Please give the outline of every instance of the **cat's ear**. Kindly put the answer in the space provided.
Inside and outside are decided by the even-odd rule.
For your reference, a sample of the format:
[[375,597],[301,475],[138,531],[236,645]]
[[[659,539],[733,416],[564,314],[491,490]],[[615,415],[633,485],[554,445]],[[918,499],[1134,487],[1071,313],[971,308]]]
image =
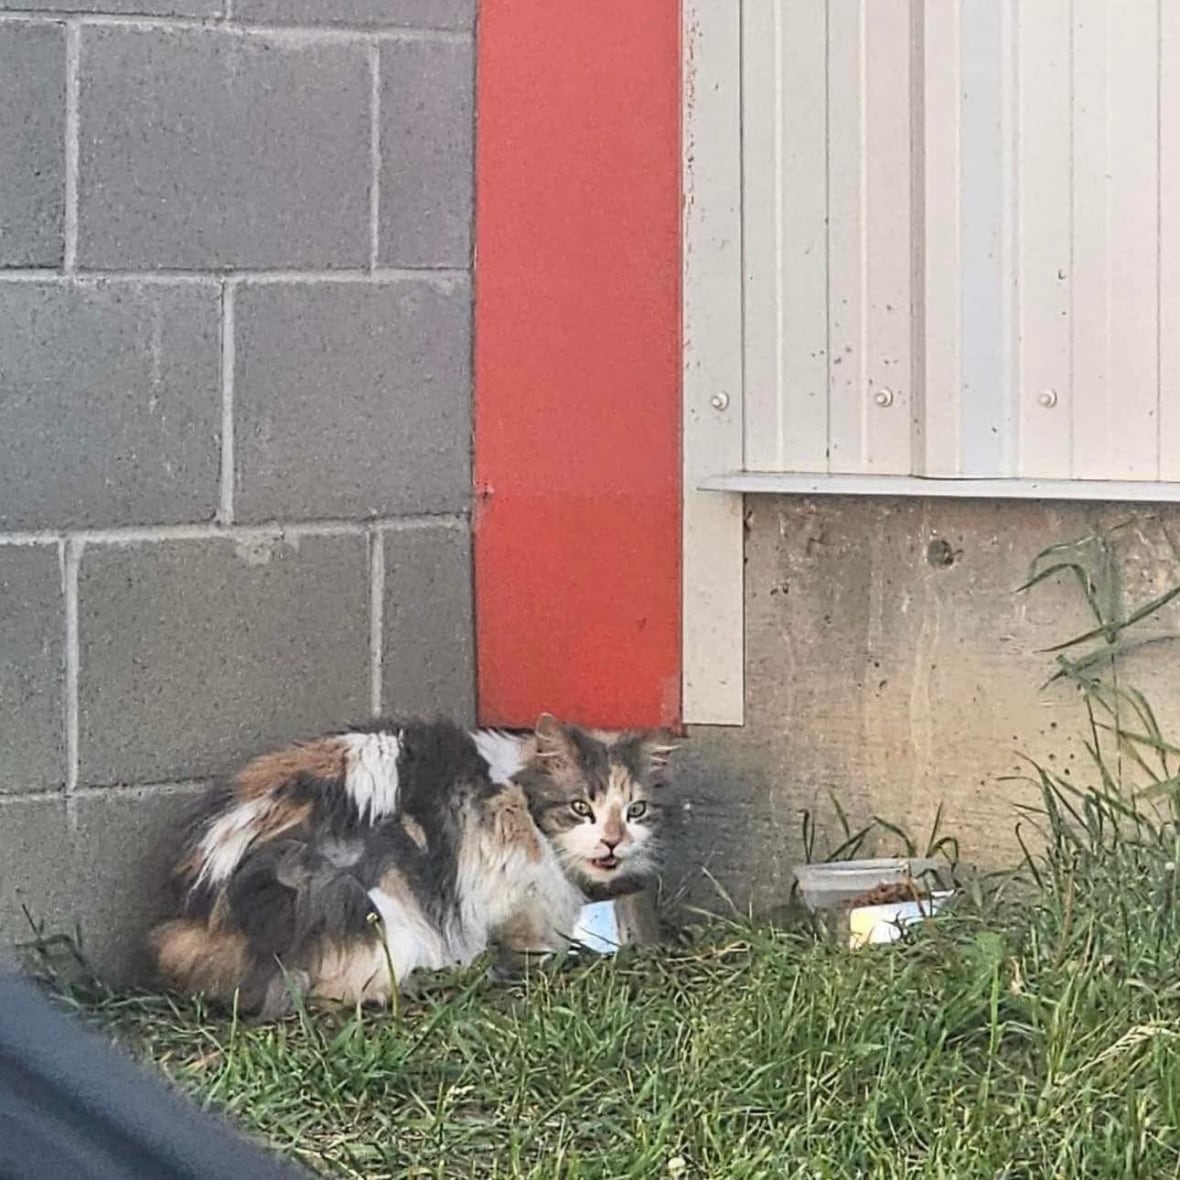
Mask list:
[[543,759],[552,760],[568,757],[571,752],[571,746],[569,736],[564,726],[550,713],[542,713],[534,728],[538,756]]

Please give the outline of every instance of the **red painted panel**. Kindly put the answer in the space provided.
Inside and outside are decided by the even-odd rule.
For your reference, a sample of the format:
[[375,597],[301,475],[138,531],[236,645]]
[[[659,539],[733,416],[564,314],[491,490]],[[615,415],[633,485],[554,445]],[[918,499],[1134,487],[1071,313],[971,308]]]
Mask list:
[[680,6],[672,0],[481,0],[478,39],[477,259],[476,268],[476,596],[479,710],[484,724],[531,724],[542,709],[593,726],[676,724],[680,705]]

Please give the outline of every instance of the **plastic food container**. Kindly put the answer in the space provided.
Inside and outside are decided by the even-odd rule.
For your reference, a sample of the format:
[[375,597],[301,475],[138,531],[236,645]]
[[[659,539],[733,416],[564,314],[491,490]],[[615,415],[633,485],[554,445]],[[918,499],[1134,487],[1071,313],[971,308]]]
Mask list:
[[[803,903],[814,913],[837,919],[841,935],[846,931],[851,948],[897,941],[906,925],[934,916],[946,905],[954,895],[948,863],[930,858],[877,858],[797,866],[795,873]],[[866,896],[884,886],[903,886],[912,881],[921,896],[917,898],[893,898],[877,902],[868,900]],[[861,897],[866,899],[865,904],[854,905]]]
[[803,901],[813,911],[830,909],[851,901],[882,885],[902,884],[908,880],[915,880],[926,890],[941,883],[947,868],[944,862],[928,858],[878,858],[800,865],[794,870]]

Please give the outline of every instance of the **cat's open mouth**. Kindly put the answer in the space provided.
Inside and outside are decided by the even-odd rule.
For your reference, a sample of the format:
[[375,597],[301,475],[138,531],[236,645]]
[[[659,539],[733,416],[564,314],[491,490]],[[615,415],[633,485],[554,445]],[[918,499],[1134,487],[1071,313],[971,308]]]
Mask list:
[[590,864],[597,869],[605,871],[609,871],[615,869],[620,863],[619,858],[612,855],[591,859]]

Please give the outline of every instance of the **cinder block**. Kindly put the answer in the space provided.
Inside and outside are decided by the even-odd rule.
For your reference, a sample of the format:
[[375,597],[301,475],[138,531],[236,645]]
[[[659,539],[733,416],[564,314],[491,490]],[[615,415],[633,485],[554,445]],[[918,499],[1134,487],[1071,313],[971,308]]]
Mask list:
[[91,545],[83,552],[79,574],[80,710],[80,779],[83,784],[166,782],[212,777],[252,753],[368,715],[368,584],[366,538],[351,534],[290,540],[209,538],[126,546]]
[[236,19],[266,24],[330,24],[369,27],[410,27],[459,30],[472,28],[475,0],[332,0],[331,4],[322,0],[237,0],[234,10]]
[[14,946],[30,940],[35,931],[30,922],[43,925],[44,933],[71,933],[70,924],[73,899],[71,849],[63,798],[60,794],[33,800],[0,800],[0,959],[6,958]]
[[120,284],[74,285],[23,282],[0,285],[0,529],[199,521],[212,517],[217,502],[220,432],[220,361],[218,293],[213,287]]
[[410,279],[384,284],[285,284],[243,285],[236,298],[236,509],[240,519],[256,521],[285,517],[328,518],[453,511],[467,505],[470,493],[471,380],[470,375],[470,295],[466,283],[443,286],[426,279]]
[[11,24],[0,27],[0,176],[0,266],[58,266],[63,258],[65,81],[65,27],[58,25],[39,26]]
[[2,9],[13,11],[30,11],[76,13],[95,13],[115,15],[142,15],[204,17],[223,15],[226,0],[3,0]]
[[385,265],[411,267],[469,267],[473,212],[474,72],[472,44],[417,41],[384,44],[381,49],[379,257]]
[[65,628],[60,560],[57,546],[0,547],[0,634],[3,654],[0,669],[0,793],[58,788],[64,783],[63,646]]
[[385,576],[383,659],[383,710],[396,714],[432,716],[437,713],[467,722],[473,722],[475,689],[471,546],[468,529],[442,526],[389,532],[384,536]]
[[297,43],[216,29],[147,30],[127,28],[87,28],[82,36],[78,262],[93,268],[190,268],[347,267],[369,261],[370,77],[366,47],[360,44]]
[[[143,981],[150,972],[145,938],[150,927],[163,916],[169,903],[168,878],[183,841],[186,822],[202,787],[115,793],[104,790],[80,793],[75,799],[75,824],[69,824],[62,796],[0,802],[0,962],[13,947],[32,941],[37,925],[45,937],[64,936],[77,941],[88,965],[115,985]],[[68,964],[68,956],[54,956],[55,962]]]
[[85,957],[101,976],[116,985],[144,981],[151,975],[151,962],[146,943],[148,932],[167,912],[170,900],[169,877],[183,843],[186,825],[201,787],[184,790],[121,792],[99,790],[80,793],[75,799],[76,823],[72,837],[71,898],[69,913],[80,929]]

